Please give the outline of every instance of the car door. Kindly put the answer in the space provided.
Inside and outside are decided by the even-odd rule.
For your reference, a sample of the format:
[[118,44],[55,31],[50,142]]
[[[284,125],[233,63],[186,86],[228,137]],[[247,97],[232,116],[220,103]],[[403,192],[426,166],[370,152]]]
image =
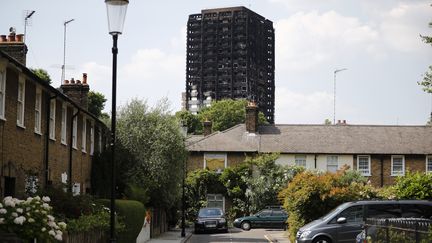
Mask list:
[[273,209],[270,221],[270,227],[273,228],[283,228],[286,220],[287,219],[287,215],[283,210],[277,209]]
[[364,210],[362,205],[357,205],[348,208],[341,212],[335,219],[337,224],[337,219],[345,218],[347,222],[340,223],[337,231],[337,236],[338,242],[345,242],[343,243],[355,242],[356,236],[360,233],[362,229],[363,219],[364,213],[363,215]]
[[271,223],[270,222],[271,210],[267,209],[260,211],[257,215],[254,227],[257,228],[266,228],[270,227]]

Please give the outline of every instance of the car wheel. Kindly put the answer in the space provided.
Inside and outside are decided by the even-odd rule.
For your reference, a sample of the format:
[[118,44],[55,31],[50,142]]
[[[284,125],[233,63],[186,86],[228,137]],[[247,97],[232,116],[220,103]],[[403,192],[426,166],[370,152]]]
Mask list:
[[284,224],[283,226],[283,230],[286,231],[287,229],[287,224]]
[[330,243],[332,242],[329,238],[324,236],[320,236],[313,240],[313,243]]
[[244,222],[242,222],[241,227],[243,230],[249,231],[251,229],[251,225],[250,222],[246,221]]

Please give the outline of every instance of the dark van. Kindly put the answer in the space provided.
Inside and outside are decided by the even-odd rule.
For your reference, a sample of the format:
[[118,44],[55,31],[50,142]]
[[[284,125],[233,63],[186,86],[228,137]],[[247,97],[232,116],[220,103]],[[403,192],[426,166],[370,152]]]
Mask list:
[[432,201],[412,200],[375,200],[371,201],[362,201],[348,202],[339,206],[326,215],[300,228],[296,235],[296,243],[320,243],[355,242],[357,235],[361,232],[363,224],[366,218],[421,218],[432,219]]

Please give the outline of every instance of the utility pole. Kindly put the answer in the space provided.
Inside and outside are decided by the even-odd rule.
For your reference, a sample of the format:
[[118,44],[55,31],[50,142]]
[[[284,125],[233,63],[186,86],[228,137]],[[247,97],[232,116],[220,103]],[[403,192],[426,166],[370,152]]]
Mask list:
[[336,114],[336,74],[339,72],[347,70],[347,68],[343,68],[341,69],[336,69],[334,72],[334,111],[333,120],[333,124],[337,124],[335,122],[336,118],[335,120]]

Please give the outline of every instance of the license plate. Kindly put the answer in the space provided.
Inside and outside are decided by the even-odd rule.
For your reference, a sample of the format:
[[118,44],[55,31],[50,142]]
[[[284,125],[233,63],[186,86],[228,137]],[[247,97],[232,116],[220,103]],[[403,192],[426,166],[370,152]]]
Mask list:
[[207,224],[206,227],[209,228],[215,228],[216,226],[216,224]]

